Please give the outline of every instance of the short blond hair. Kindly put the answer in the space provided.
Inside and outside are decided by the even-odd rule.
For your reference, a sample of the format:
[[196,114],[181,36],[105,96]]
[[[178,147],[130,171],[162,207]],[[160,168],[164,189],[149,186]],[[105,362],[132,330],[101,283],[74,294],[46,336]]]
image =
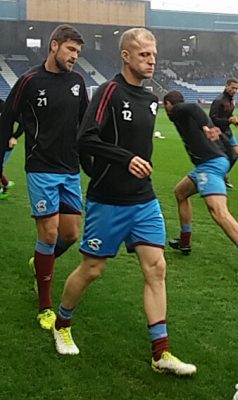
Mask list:
[[135,42],[138,43],[140,39],[145,39],[150,41],[154,41],[156,44],[156,39],[152,32],[148,30],[145,28],[131,28],[123,33],[120,39],[119,44],[119,49],[120,51],[124,50],[128,50]]

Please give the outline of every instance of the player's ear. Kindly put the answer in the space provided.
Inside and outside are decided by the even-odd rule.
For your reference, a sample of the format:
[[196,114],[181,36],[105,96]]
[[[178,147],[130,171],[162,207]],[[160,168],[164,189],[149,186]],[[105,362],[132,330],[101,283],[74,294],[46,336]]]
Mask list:
[[51,42],[51,50],[54,54],[57,50],[58,48],[58,42],[57,41],[53,39]]
[[126,50],[122,50],[121,53],[121,57],[124,63],[127,64],[129,63],[129,52]]

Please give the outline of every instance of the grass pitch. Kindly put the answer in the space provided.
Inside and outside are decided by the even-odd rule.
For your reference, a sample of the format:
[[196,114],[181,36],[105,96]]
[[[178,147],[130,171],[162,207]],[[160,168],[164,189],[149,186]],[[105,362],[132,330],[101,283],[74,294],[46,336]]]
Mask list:
[[[238,377],[237,313],[238,297],[237,285],[238,277],[237,250],[211,218],[202,199],[194,196],[193,249],[191,255],[187,258],[166,247],[168,302],[168,327],[172,352],[186,361],[195,363],[199,369],[197,375],[191,379],[177,378],[173,376],[156,374],[150,368],[150,344],[142,305],[143,281],[135,256],[127,254],[122,246],[117,258],[109,261],[104,276],[89,288],[75,314],[73,329],[74,338],[81,350],[80,356],[66,357],[58,355],[55,350],[51,333],[42,331],[36,322],[37,302],[32,286],[31,274],[28,268],[28,259],[32,256],[36,238],[34,222],[30,217],[30,210],[23,169],[23,140],[20,140],[6,168],[7,175],[17,183],[9,198],[0,202],[1,243],[0,336],[1,359],[0,368],[0,400],[59,400],[227,400],[231,400]],[[165,140],[154,138],[153,176],[154,186],[161,203],[166,222],[168,238],[176,236],[179,232],[176,203],[173,193],[174,186],[192,167],[178,135],[161,110],[159,114],[157,129],[165,135]],[[74,246],[56,262],[53,293],[54,303],[57,310],[66,276],[79,264],[81,256],[78,252],[78,244]],[[231,179],[236,188],[229,192],[229,207],[237,219],[238,186],[237,165],[231,173]],[[85,190],[87,179],[83,177],[83,185]]]

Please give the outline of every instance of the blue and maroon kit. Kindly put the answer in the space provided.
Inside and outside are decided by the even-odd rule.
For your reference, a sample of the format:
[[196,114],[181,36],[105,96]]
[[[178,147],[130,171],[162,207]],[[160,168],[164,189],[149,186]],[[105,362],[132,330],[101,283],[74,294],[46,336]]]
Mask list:
[[122,74],[117,74],[115,78],[99,87],[87,109],[80,130],[79,147],[94,158],[91,180],[88,187],[87,194],[85,230],[80,252],[98,257],[114,257],[121,243],[125,242],[128,251],[132,251],[139,244],[164,248],[165,242],[165,230],[163,217],[160,206],[153,189],[150,177],[139,179],[129,172],[128,166],[133,156],[138,156],[150,162],[152,153],[152,142],[154,125],[157,112],[158,100],[154,94],[146,90],[143,86],[139,87],[127,83]]
[[[21,115],[25,133],[25,169],[28,174],[55,174],[54,178],[58,177],[57,196],[61,196],[60,189],[62,176],[69,174],[79,175],[79,159],[78,136],[79,127],[88,104],[88,100],[84,81],[80,74],[73,72],[65,72],[55,73],[46,71],[44,63],[31,69],[20,77],[12,89],[6,101],[0,121],[0,175],[2,166],[4,153],[12,134],[14,121]],[[33,190],[28,178],[28,187],[34,216],[45,216],[57,213],[58,209],[50,206],[50,191],[54,190],[54,186],[45,191],[40,189],[43,180],[39,180],[38,191]],[[37,209],[37,205],[42,204],[42,201],[48,203],[40,215]],[[36,183],[39,175],[35,175]],[[78,177],[77,185],[81,184]],[[80,203],[77,208],[81,207]],[[81,196],[81,192],[77,195]],[[78,208],[76,212],[80,212]]]

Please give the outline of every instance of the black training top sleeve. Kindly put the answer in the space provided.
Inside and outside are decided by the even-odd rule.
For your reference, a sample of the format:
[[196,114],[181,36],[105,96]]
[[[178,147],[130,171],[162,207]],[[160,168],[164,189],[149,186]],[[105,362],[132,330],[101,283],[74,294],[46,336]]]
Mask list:
[[210,159],[222,156],[228,157],[223,145],[218,141],[211,141],[205,134],[203,129],[204,125],[210,128],[214,126],[214,124],[203,109],[197,103],[179,103],[174,106],[172,112],[171,119],[174,123],[184,143],[187,152],[193,164],[198,165]]
[[223,103],[222,99],[218,98],[214,100],[211,105],[209,115],[213,122],[215,126],[219,127],[221,130],[221,131],[225,132],[229,127],[229,122],[227,117],[223,115]]
[[0,177],[2,173],[2,167],[3,159],[5,151],[8,147],[8,143],[13,134],[14,126],[14,122],[18,120],[18,117],[21,111],[21,108],[24,102],[24,88],[22,84],[24,77],[20,77],[15,84],[10,92],[8,97],[6,100],[3,111],[0,118]]
[[21,114],[20,114],[16,122],[18,123],[18,125],[16,131],[13,131],[13,132],[12,136],[16,139],[18,139],[24,132],[23,122],[22,119]]
[[99,156],[110,162],[114,162],[122,164],[127,167],[130,161],[134,156],[134,154],[116,144],[116,136],[112,134],[113,140],[102,136],[103,129],[112,115],[109,113],[110,101],[117,89],[117,82],[111,81],[103,85],[98,89],[89,105],[82,122],[79,137],[79,149],[93,156]]

